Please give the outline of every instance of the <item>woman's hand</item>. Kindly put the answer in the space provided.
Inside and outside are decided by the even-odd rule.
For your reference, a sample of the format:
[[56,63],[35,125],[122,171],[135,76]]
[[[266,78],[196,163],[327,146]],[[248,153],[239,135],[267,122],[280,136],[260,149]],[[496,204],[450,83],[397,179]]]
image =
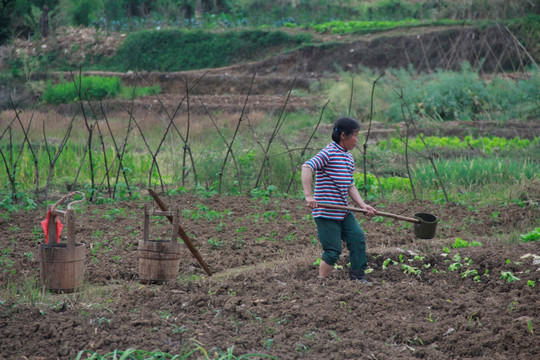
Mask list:
[[367,211],[366,215],[369,217],[372,217],[376,215],[377,214],[377,210],[371,206],[366,204],[365,204],[363,208],[364,210],[368,210]]
[[317,207],[317,202],[313,197],[312,195],[309,195],[305,197],[306,205],[312,209]]

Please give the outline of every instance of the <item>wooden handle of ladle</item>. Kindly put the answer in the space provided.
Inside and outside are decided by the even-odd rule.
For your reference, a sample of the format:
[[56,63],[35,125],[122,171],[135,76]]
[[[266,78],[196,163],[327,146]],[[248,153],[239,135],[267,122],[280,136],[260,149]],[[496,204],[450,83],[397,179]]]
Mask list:
[[[322,203],[317,203],[318,208],[319,207],[345,210],[357,212],[365,213],[369,212],[367,210],[355,207],[337,205]],[[396,219],[410,222],[415,223],[421,223],[421,221],[420,220],[416,218],[412,218],[394,214],[378,211],[377,211],[376,215],[393,218]]]

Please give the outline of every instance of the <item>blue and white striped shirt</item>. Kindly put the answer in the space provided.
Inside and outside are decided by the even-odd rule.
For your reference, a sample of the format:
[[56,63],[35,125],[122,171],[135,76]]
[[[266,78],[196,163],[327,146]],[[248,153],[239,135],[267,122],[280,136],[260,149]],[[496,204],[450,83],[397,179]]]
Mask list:
[[[310,167],[315,173],[315,182],[314,197],[317,202],[337,205],[348,206],[347,198],[349,189],[354,180],[353,175],[355,167],[354,160],[352,154],[335,142],[332,142],[304,164]],[[312,210],[312,214],[314,218],[321,217],[337,220],[343,220],[349,211],[346,210],[322,208],[318,207]]]

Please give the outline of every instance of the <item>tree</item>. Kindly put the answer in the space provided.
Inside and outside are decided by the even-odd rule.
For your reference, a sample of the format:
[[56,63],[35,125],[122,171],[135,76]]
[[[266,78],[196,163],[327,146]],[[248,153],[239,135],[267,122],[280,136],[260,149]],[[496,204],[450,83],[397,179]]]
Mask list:
[[48,6],[44,4],[40,20],[40,27],[41,35],[44,39],[48,36],[49,28],[49,23]]
[[81,26],[88,27],[93,22],[95,16],[101,9],[102,4],[98,1],[88,0],[75,0],[72,7],[72,17],[73,25],[77,26]]
[[10,38],[11,18],[15,5],[15,0],[1,0],[0,3],[0,45]]

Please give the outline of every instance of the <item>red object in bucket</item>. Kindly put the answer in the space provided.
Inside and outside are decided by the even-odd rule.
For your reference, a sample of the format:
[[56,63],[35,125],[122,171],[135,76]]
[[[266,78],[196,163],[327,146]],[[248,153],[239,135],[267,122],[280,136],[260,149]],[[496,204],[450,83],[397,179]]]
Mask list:
[[[48,234],[49,230],[49,226],[51,215],[51,211],[49,210],[47,214],[46,219],[41,222],[41,225],[44,231],[46,239],[46,243],[50,242],[49,241]],[[63,228],[63,224],[60,221],[60,220],[55,217],[56,221],[56,227],[57,243],[61,242],[60,241],[60,235]]]

